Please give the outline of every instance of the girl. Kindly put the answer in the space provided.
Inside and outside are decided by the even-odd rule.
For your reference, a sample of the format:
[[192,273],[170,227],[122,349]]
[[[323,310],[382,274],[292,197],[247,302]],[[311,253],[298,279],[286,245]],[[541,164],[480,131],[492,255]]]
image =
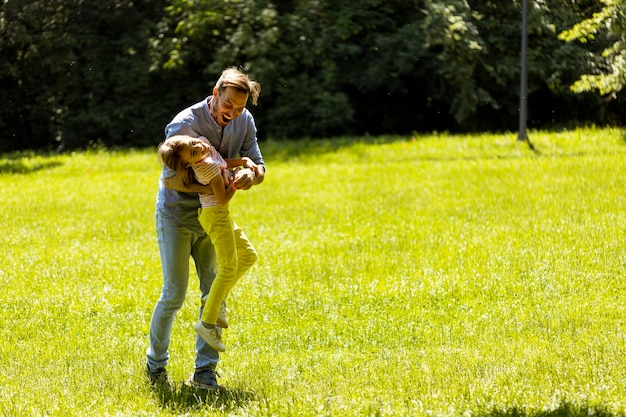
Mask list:
[[198,334],[214,349],[221,352],[226,351],[221,339],[221,328],[228,328],[223,300],[238,280],[257,260],[257,253],[245,235],[230,217],[228,204],[236,190],[235,185],[237,177],[235,170],[235,178],[231,178],[231,168],[244,167],[256,172],[257,166],[250,158],[224,159],[205,137],[194,138],[189,136],[179,135],[169,138],[159,146],[158,152],[161,162],[170,168],[187,175],[185,181],[188,184],[195,180],[204,185],[210,184],[213,194],[199,194],[200,203],[199,218],[200,223],[210,238],[215,249],[218,267],[217,274],[207,295],[202,298],[205,303],[201,317],[194,327]]

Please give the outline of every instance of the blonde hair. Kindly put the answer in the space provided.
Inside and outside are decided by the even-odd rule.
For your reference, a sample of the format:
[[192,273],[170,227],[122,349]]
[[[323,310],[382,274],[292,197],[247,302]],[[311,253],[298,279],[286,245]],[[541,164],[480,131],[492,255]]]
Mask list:
[[215,86],[221,94],[226,87],[232,87],[244,92],[250,96],[252,104],[256,105],[261,91],[261,87],[259,83],[250,79],[248,76],[236,67],[229,67],[223,71]]
[[185,176],[183,180],[184,185],[187,186],[193,182],[194,175],[192,170],[182,158],[180,154],[182,148],[191,137],[183,135],[176,135],[167,139],[159,145],[157,154],[162,165],[164,165]]

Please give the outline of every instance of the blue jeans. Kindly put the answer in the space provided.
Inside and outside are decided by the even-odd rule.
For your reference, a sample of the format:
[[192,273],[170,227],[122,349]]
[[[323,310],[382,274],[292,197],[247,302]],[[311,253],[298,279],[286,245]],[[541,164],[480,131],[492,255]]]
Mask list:
[[[187,293],[189,277],[189,257],[191,256],[194,260],[202,294],[207,294],[215,277],[215,252],[209,237],[203,233],[198,233],[182,226],[178,223],[167,217],[157,213],[156,218],[157,234],[162,266],[163,280],[162,292],[154,310],[150,326],[150,343],[147,354],[148,365],[150,369],[166,367],[169,359],[168,349],[170,341],[172,328],[176,313],[182,308]],[[210,347],[204,340],[197,336],[196,341],[196,353],[195,370],[199,371],[215,367],[219,359],[219,353]],[[203,314],[200,307],[199,317]]]

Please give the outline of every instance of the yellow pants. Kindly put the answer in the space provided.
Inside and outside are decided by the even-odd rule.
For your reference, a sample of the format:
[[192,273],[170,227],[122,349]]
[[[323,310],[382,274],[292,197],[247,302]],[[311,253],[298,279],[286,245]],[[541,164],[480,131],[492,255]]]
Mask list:
[[199,209],[199,220],[202,226],[209,236],[216,252],[217,274],[211,286],[201,319],[205,323],[213,324],[217,322],[218,312],[221,304],[237,281],[257,261],[257,253],[242,230],[235,224],[230,216],[228,204]]

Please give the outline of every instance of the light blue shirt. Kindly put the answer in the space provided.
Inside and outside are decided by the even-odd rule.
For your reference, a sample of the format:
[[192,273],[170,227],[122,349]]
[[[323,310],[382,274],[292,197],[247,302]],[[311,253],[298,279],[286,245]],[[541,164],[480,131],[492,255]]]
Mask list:
[[[253,116],[245,107],[243,113],[223,128],[218,125],[210,113],[209,104],[213,96],[206,99],[187,108],[177,114],[164,130],[166,138],[176,135],[186,135],[194,137],[205,136],[224,158],[248,157],[258,165],[265,165],[257,140],[257,131]],[[198,220],[198,211],[200,204],[197,193],[182,193],[165,187],[163,179],[173,176],[176,172],[164,165],[159,183],[159,190],[157,196],[157,212],[177,222],[182,226],[201,233],[203,230]]]

